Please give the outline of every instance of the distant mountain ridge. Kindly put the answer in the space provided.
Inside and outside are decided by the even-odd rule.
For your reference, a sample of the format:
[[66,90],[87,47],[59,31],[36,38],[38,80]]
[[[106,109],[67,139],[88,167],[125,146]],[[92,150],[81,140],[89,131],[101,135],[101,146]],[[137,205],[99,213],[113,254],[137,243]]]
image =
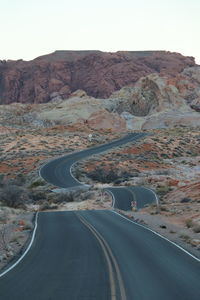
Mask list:
[[165,51],[119,51],[115,53],[103,52],[97,50],[73,51],[65,51],[60,50],[50,54],[39,57],[31,61],[25,61],[21,60],[13,61],[0,61],[0,104],[7,104],[15,102],[26,103],[44,103],[50,101],[53,95],[57,94],[60,98],[64,99],[68,98],[71,93],[79,89],[86,91],[88,95],[99,98],[107,98],[114,92],[128,85],[133,85],[142,77],[152,73],[156,73],[167,76],[174,77],[179,74],[186,68],[196,66],[195,61],[193,57],[186,57],[178,53],[174,53]]

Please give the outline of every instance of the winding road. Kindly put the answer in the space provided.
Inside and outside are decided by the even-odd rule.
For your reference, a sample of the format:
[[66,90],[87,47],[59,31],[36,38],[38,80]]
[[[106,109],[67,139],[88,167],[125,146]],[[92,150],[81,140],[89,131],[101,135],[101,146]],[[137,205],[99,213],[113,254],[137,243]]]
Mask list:
[[[40,175],[48,182],[56,186],[63,188],[74,188],[83,187],[85,184],[77,180],[72,174],[71,170],[73,165],[78,161],[84,159],[93,155],[103,153],[113,148],[121,146],[131,142],[132,143],[137,141],[146,135],[145,133],[132,133],[120,139],[115,140],[109,143],[94,147],[60,157],[49,162],[42,167],[40,171]],[[106,189],[113,194],[115,200],[113,207],[124,210],[131,210],[131,202],[134,200],[137,204],[137,208],[141,208],[148,204],[156,201],[155,194],[150,190],[146,188],[142,187],[131,187],[129,188],[123,187],[118,188],[110,188]]]
[[[0,300],[6,300],[180,300],[200,300],[200,261],[180,248],[148,229],[127,219],[114,211],[99,210],[98,211],[52,212],[39,213],[36,219],[37,229],[30,249],[24,257],[12,270],[0,275]],[[111,143],[58,158],[45,165],[40,172],[43,178],[57,186],[66,188],[79,186],[81,183],[71,176],[70,171],[71,166],[79,159],[108,150],[112,147],[121,145],[139,139],[142,135],[133,134]],[[130,202],[135,199],[139,208],[146,204],[156,200],[153,192],[142,187],[126,188],[109,188],[109,192],[113,194],[113,205],[127,211],[130,207]]]

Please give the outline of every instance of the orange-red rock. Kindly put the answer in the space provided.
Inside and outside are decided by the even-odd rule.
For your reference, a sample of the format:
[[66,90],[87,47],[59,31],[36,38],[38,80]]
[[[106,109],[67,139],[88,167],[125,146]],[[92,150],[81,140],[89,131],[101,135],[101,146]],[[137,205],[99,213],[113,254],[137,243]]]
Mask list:
[[190,57],[185,57],[180,54],[161,51],[126,52],[106,53],[98,51],[57,51],[49,55],[43,56],[31,61],[25,61],[21,60],[15,61],[0,61],[0,104],[8,104],[13,102],[30,103],[39,103],[48,102],[52,93],[56,92],[60,94],[61,98],[67,98],[70,94],[78,89],[86,91],[88,95],[96,97],[105,98],[111,95],[111,93],[127,85],[134,84],[140,77],[145,76],[151,73],[159,73],[174,76],[182,71],[187,67],[195,66],[194,58]]

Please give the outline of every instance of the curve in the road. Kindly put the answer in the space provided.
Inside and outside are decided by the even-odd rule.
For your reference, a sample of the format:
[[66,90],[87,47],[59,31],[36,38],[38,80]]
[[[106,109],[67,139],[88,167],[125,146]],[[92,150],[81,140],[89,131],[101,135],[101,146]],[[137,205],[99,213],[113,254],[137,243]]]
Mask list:
[[[86,185],[77,180],[73,175],[71,171],[72,166],[79,161],[96,154],[100,154],[113,148],[118,147],[131,142],[135,142],[146,135],[145,133],[132,133],[120,139],[112,141],[112,142],[91,148],[69,154],[52,160],[44,165],[40,170],[40,174],[43,179],[52,184],[58,187],[63,188],[75,188],[80,187]],[[114,187],[105,189],[113,195],[115,200],[113,207],[124,210],[131,210],[131,204],[134,200],[137,204],[138,209],[143,207],[146,205],[156,201],[156,197],[155,193],[148,189],[143,187],[123,187],[117,188]],[[122,197],[121,196],[123,193],[123,201],[121,201]]]
[[[107,191],[112,195],[113,199],[113,203],[112,207],[115,208],[122,210],[127,211],[131,210],[133,207],[137,209],[138,210],[145,207],[147,205],[154,203],[158,205],[158,200],[157,196],[154,191],[146,187],[140,186],[133,186],[127,187],[124,186],[120,187],[109,187],[105,189]],[[134,203],[134,205],[131,204]]]
[[77,187],[82,185],[71,173],[71,169],[72,165],[78,161],[93,155],[102,153],[106,151],[110,150],[115,147],[119,147],[123,145],[131,142],[135,142],[146,135],[145,133],[132,133],[127,135],[120,139],[115,140],[109,143],[86,149],[80,151],[65,155],[56,159],[52,160],[43,166],[40,170],[40,175],[48,182],[56,186],[63,188],[68,188]]
[[[67,300],[80,300],[84,299],[91,300],[176,300],[199,300],[200,296],[199,281],[200,283],[199,260],[194,260],[187,252],[150,230],[112,211],[79,211],[75,212],[56,212],[40,213],[38,217],[38,228],[31,246],[24,257],[11,271],[4,274],[0,280],[0,299],[13,300]],[[113,194],[114,204],[116,208],[123,202],[123,209],[127,210],[133,197],[140,197],[141,206],[146,204],[144,198],[153,197],[153,192],[142,187],[133,187],[125,188],[121,187],[117,189],[108,188],[109,192]],[[52,162],[43,169],[50,171],[56,167],[54,174],[56,176],[55,181],[63,184],[62,175],[66,173],[66,168],[74,163],[72,157],[67,156],[56,160],[56,164]],[[81,185],[68,174],[63,177],[73,181],[74,186]],[[51,183],[52,178],[49,174],[44,172]],[[82,155],[75,158],[82,159]],[[92,149],[87,149],[90,153]]]

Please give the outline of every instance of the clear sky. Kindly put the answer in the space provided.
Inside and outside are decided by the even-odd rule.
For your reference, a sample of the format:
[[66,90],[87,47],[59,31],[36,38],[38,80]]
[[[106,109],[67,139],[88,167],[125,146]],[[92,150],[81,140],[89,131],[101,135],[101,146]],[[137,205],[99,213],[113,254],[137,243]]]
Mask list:
[[179,52],[184,55],[193,56],[200,65],[200,0],[98,0],[0,0],[0,59],[21,59],[29,60],[41,55],[49,53],[57,50],[98,50],[107,51],[130,50],[165,50]]

